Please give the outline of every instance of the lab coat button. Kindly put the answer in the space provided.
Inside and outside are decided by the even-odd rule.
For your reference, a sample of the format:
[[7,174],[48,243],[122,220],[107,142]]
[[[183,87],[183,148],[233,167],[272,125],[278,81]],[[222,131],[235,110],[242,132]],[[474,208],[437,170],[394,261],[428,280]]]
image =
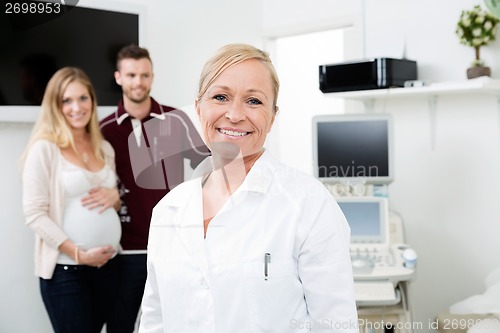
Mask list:
[[209,289],[209,287],[205,280],[206,279],[202,279],[200,282],[201,286],[207,289]]

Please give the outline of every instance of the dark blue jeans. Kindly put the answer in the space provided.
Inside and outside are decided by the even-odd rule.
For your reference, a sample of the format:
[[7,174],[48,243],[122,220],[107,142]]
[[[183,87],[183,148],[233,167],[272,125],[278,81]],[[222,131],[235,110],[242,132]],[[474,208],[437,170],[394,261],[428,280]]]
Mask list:
[[147,274],[147,268],[146,264],[147,254],[126,254],[124,255],[118,255],[119,266],[118,295],[113,311],[106,324],[107,329],[107,333],[133,333],[136,321],[142,300]]
[[43,300],[55,333],[96,333],[100,332],[116,298],[117,292],[118,263],[115,257],[100,269],[83,265],[56,265],[55,271],[51,279],[40,279],[40,287]]

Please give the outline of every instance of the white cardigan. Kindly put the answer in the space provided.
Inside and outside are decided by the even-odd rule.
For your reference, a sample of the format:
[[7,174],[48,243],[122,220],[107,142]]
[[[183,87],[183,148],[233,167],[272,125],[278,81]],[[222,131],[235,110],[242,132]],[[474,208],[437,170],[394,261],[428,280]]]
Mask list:
[[[68,238],[62,227],[62,219],[64,207],[64,191],[61,178],[62,155],[57,145],[46,140],[38,140],[31,147],[25,161],[22,175],[23,207],[25,222],[35,233],[35,275],[45,279],[50,279],[53,274],[59,254],[58,247]],[[110,165],[115,171],[114,151],[109,142],[103,141],[101,148],[105,158],[105,163]]]

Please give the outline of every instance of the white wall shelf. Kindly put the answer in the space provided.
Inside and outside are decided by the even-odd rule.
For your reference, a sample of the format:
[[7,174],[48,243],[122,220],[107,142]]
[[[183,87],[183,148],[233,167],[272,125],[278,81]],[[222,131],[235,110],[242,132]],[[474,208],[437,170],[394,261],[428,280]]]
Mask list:
[[492,79],[488,77],[480,77],[478,78],[462,81],[435,83],[425,86],[404,88],[400,87],[384,89],[379,89],[331,93],[324,94],[332,97],[355,100],[366,102],[379,99],[394,98],[422,97],[427,98],[434,96],[457,94],[483,94],[500,96],[500,80]]
[[436,118],[437,100],[439,96],[452,95],[488,95],[497,97],[497,107],[499,118],[499,130],[500,128],[500,80],[489,78],[491,77],[481,77],[462,81],[435,83],[420,87],[411,87],[405,88],[399,87],[395,88],[342,92],[330,93],[324,94],[329,97],[360,101],[364,103],[366,112],[374,112],[374,105],[377,100],[383,100],[407,98],[426,98],[428,101],[431,123],[431,144],[433,149],[435,145]]

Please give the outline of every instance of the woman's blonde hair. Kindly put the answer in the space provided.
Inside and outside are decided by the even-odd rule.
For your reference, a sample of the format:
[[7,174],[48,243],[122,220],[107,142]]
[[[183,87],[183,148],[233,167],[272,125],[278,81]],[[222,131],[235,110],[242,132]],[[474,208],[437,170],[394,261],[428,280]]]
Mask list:
[[74,67],[64,67],[57,71],[48,82],[44,95],[39,116],[33,128],[30,139],[21,159],[21,165],[23,164],[26,156],[32,144],[38,140],[44,139],[54,143],[61,148],[71,147],[78,156],[79,154],[76,148],[71,129],[62,112],[63,94],[70,83],[74,82],[78,82],[86,87],[92,101],[92,111],[91,118],[86,127],[91,139],[92,148],[96,157],[103,162],[104,158],[100,148],[103,138],[99,128],[96,94],[89,78],[82,69]]
[[276,113],[277,111],[277,101],[279,89],[279,80],[276,71],[268,53],[248,44],[229,44],[219,49],[205,64],[200,77],[197,99],[200,100],[214,81],[216,80],[223,71],[230,67],[240,63],[246,60],[255,59],[260,61],[268,69],[272,83],[274,95],[273,107]]

